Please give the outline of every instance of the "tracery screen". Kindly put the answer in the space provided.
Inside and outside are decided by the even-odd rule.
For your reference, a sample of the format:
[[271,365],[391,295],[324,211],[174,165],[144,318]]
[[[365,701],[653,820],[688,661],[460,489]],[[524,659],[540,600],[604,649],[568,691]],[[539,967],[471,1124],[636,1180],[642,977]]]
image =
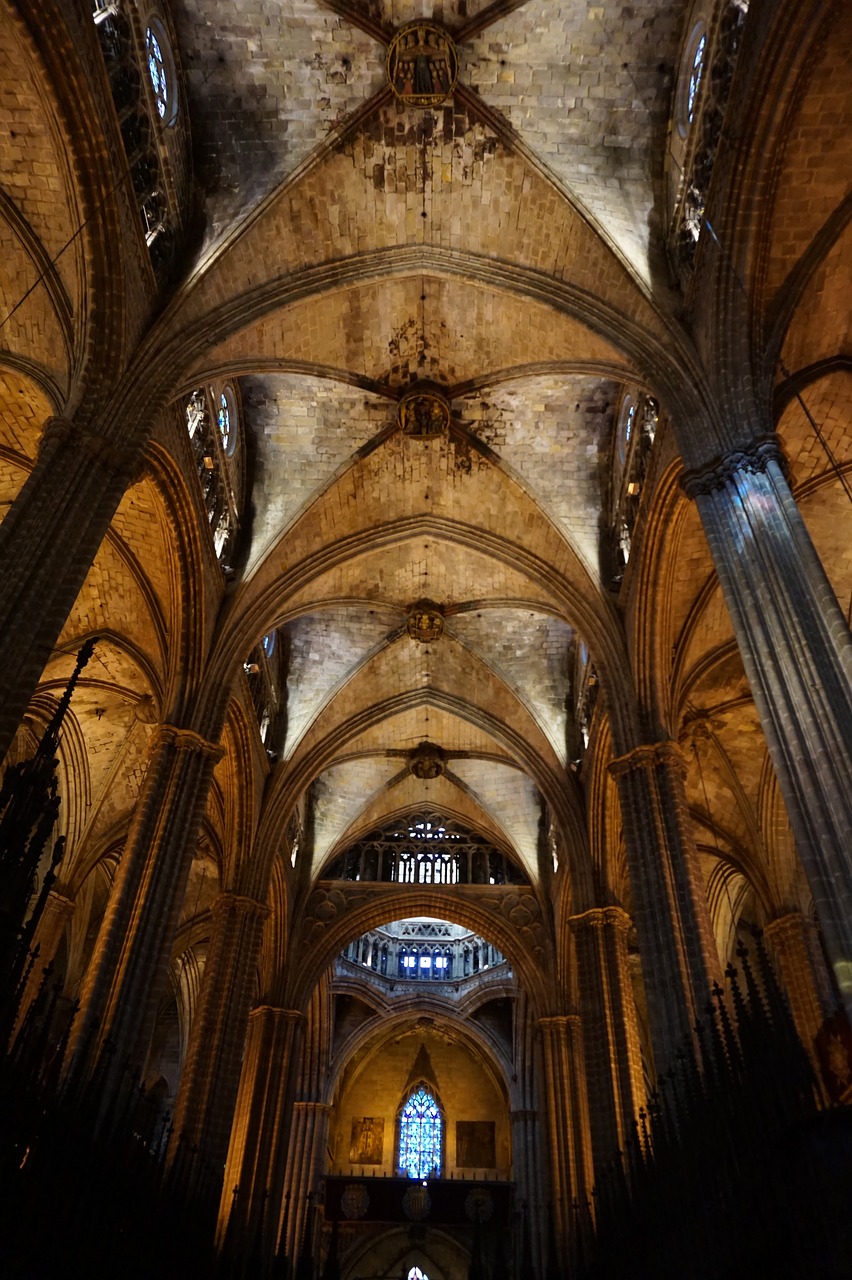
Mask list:
[[440,1176],[441,1170],[443,1118],[437,1101],[424,1087],[419,1086],[405,1104],[400,1120],[399,1147],[399,1171],[414,1179],[425,1179]]

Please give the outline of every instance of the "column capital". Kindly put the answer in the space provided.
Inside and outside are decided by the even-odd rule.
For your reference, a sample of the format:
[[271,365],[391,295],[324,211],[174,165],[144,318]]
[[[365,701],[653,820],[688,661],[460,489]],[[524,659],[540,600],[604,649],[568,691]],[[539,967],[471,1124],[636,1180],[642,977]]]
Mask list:
[[294,1112],[317,1115],[330,1114],[333,1109],[330,1104],[321,1102],[304,1100],[294,1102],[292,1105]]
[[164,746],[172,746],[176,751],[200,754],[208,756],[215,764],[224,756],[224,747],[218,743],[212,743],[194,731],[172,725],[161,723],[156,728],[152,736],[151,747],[156,748]]
[[573,1013],[571,1014],[543,1016],[539,1020],[539,1025],[543,1030],[551,1032],[570,1031],[575,1031],[581,1028],[581,1019],[579,1014]]
[[76,909],[76,902],[55,888],[51,888],[48,893],[45,903],[45,911],[49,911],[63,919],[70,919]]
[[685,495],[691,500],[723,488],[734,479],[737,473],[754,474],[765,472],[772,461],[778,463],[786,474],[786,461],[780,441],[775,433],[770,433],[757,438],[749,447],[718,456],[705,466],[684,472],[681,476],[680,483]]
[[139,450],[123,447],[101,435],[87,430],[71,420],[60,416],[52,416],[47,419],[38,444],[38,457],[46,462],[64,446],[79,451],[100,469],[112,475],[127,477],[133,476],[141,467]]
[[801,912],[795,911],[774,918],[764,926],[764,936],[771,941],[784,941],[792,937],[800,937],[805,930],[815,930],[816,926],[810,919]]
[[626,754],[611,761],[608,766],[609,773],[615,780],[630,773],[651,769],[659,765],[673,765],[685,774],[687,766],[681,747],[673,740],[665,740],[655,743],[639,745]]
[[631,916],[623,907],[616,905],[610,905],[603,907],[596,907],[568,918],[567,924],[574,929],[592,928],[597,929],[603,929],[608,926],[614,926],[627,932],[632,928],[633,922]]
[[257,1006],[250,1011],[249,1018],[250,1022],[263,1018],[270,1018],[274,1021],[297,1025],[306,1020],[305,1014],[300,1011],[265,1004]]
[[255,915],[259,919],[266,919],[270,913],[270,907],[266,904],[249,897],[230,891],[225,890],[218,895],[212,906],[211,911],[214,916],[225,914]]

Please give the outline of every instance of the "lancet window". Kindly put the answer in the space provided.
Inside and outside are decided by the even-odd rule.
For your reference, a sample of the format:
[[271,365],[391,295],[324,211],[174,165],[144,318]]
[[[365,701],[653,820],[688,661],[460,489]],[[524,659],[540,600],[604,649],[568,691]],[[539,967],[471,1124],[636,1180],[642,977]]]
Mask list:
[[243,666],[256,716],[261,739],[270,757],[275,758],[274,744],[277,737],[277,729],[281,704],[281,684],[280,655],[277,643],[277,631],[272,631],[263,636],[261,641],[252,651]]
[[426,1179],[440,1177],[442,1169],[443,1135],[443,1115],[438,1102],[425,1082],[421,1082],[409,1095],[402,1107],[399,1118],[398,1168],[400,1173],[414,1179]]
[[93,0],[93,17],[109,80],[111,92],[127,160],[129,173],[152,265],[157,272],[165,272],[171,261],[175,243],[174,223],[167,195],[167,182],[157,138],[163,127],[173,124],[177,115],[177,79],[171,47],[165,27],[159,20],[153,18],[143,34],[136,31],[125,3]]
[[690,269],[705,222],[705,212],[716,153],[721,136],[724,116],[750,0],[726,0],[718,25],[709,35],[702,18],[696,23],[685,46],[681,64],[675,111],[676,128],[673,132],[671,189],[674,198],[673,245],[679,267]]
[[[192,445],[204,504],[217,558],[227,573],[237,530],[240,474],[235,459],[238,423],[235,397],[232,388],[213,389],[197,388],[186,402],[185,412],[187,432]],[[227,437],[224,436],[220,413],[223,399],[228,407]],[[217,407],[216,421],[219,429],[213,430],[213,405]]]
[[616,436],[609,499],[610,538],[613,586],[619,585],[630,556],[633,533],[639,511],[641,496],[659,420],[659,404],[653,397],[629,390],[624,396],[616,426]]

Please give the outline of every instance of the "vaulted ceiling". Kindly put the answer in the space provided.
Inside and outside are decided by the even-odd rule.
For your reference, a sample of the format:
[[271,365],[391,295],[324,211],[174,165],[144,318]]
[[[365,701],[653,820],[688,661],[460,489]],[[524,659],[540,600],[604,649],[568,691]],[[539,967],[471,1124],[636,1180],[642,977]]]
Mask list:
[[[181,69],[179,104],[192,138],[199,221],[178,282],[151,328],[144,372],[176,402],[201,382],[230,378],[238,388],[251,459],[242,562],[211,633],[210,665],[227,684],[259,637],[278,626],[288,651],[287,728],[270,787],[290,804],[309,789],[314,801],[315,871],[353,834],[417,806],[450,810],[514,852],[534,879],[544,872],[539,825],[543,797],[582,858],[586,827],[576,776],[572,689],[578,643],[588,644],[622,740],[632,701],[631,649],[642,681],[659,661],[658,730],[676,733],[684,716],[725,707],[724,764],[691,783],[694,810],[707,808],[704,783],[723,805],[759,808],[764,748],[745,759],[758,730],[698,517],[680,498],[658,498],[666,542],[663,566],[643,606],[654,613],[651,659],[634,644],[636,602],[626,618],[602,557],[617,414],[626,387],[659,392],[658,371],[685,358],[684,304],[666,262],[667,159],[675,80],[694,5],[647,0],[617,7],[565,0],[175,0],[167,6]],[[12,500],[35,456],[37,433],[82,360],[81,295],[88,279],[69,149],[12,27],[4,33],[31,136],[24,167],[9,136],[8,170],[20,174],[4,208],[3,293],[14,302],[0,386],[0,504]],[[63,636],[68,648],[88,626],[134,635],[131,650],[154,697],[174,679],[173,635],[182,609],[156,486],[147,479],[130,489]],[[842,197],[841,130],[830,121],[848,119],[841,38],[825,41],[804,80],[788,142],[777,143],[779,182],[756,259],[768,310]],[[844,604],[851,586],[844,500],[798,400],[779,403],[780,428],[805,516]],[[787,319],[767,318],[787,331],[784,359],[792,373],[848,351],[848,234],[829,248]],[[459,84],[444,104],[416,108],[398,100],[387,81],[386,58],[394,30],[415,19],[434,20],[454,36]],[[815,381],[806,396],[842,466],[848,466],[849,367]],[[400,396],[420,381],[439,387],[453,413],[448,431],[427,439],[406,436],[398,421]],[[412,604],[430,599],[443,616],[443,635],[421,643],[406,630]],[[423,741],[442,748],[443,775],[420,779],[408,766]],[[30,292],[38,243],[47,262],[71,238],[47,289]],[[807,157],[809,129],[829,130],[831,147]],[[739,817],[724,837],[743,848],[756,841]],[[793,179],[804,167],[815,176],[806,210]],[[677,470],[672,442],[655,479]],[[51,186],[51,201],[37,200],[38,174]]]

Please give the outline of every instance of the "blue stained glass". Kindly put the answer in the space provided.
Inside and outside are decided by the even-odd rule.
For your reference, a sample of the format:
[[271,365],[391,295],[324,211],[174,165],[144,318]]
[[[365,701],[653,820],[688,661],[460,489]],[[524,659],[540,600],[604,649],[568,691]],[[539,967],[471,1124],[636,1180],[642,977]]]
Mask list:
[[221,392],[218,415],[218,424],[223,447],[227,453],[231,438],[230,408],[227,396]]
[[702,34],[695,51],[689,80],[687,100],[687,118],[689,125],[693,121],[697,99],[703,73],[704,59],[704,54],[706,46],[706,35]]
[[636,409],[635,405],[631,404],[628,413],[625,425],[624,432],[625,444],[629,444],[631,438]]
[[421,1085],[413,1093],[403,1109],[400,1124],[399,1151],[399,1170],[413,1179],[427,1179],[441,1175],[442,1115],[435,1098]]
[[164,57],[158,40],[153,30],[148,27],[146,35],[148,66],[158,112],[161,119],[165,118],[168,106],[168,100],[169,92]]

